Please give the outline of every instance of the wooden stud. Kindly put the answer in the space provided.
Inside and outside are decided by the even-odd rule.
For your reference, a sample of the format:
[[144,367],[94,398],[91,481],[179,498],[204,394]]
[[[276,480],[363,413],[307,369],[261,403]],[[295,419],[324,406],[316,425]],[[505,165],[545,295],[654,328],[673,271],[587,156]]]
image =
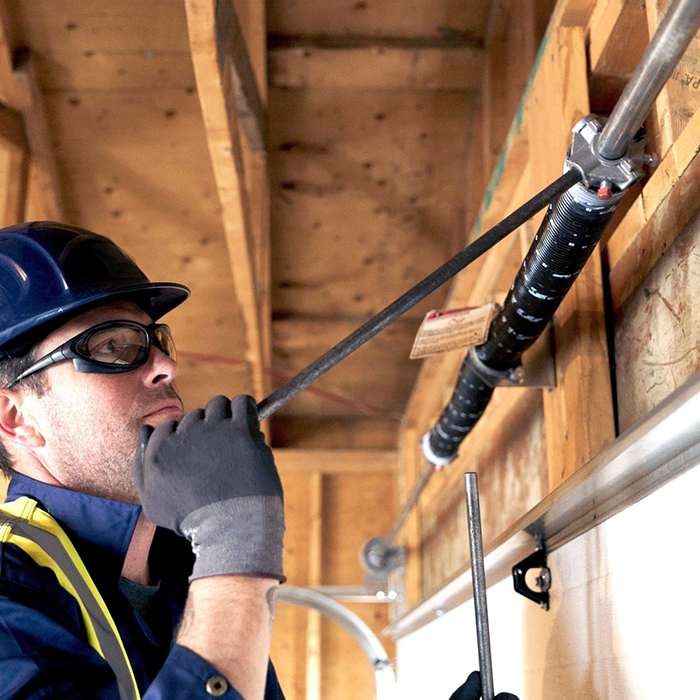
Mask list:
[[[248,140],[252,151],[264,153],[266,149],[265,142],[265,116],[256,78],[246,45],[241,25],[232,0],[221,0],[216,3],[215,27],[217,60],[220,75],[229,75],[232,84],[235,100],[237,119]],[[230,89],[229,85],[224,89]]]
[[22,214],[24,221],[43,220],[65,221],[65,204],[45,104],[38,82],[35,60],[31,54],[25,54],[13,73],[16,96],[23,113],[30,154],[26,210]]
[[620,79],[623,85],[630,77],[648,43],[648,38],[644,5],[636,0],[612,0],[608,2],[598,2],[590,22],[590,57],[591,71],[593,75]]
[[26,199],[28,170],[28,164],[27,151],[7,146],[0,134],[0,227],[10,226],[22,221],[24,215]]
[[9,226],[22,221],[24,215],[27,189],[28,165],[28,154],[24,128],[24,120],[21,114],[0,104],[0,226]]
[[21,113],[0,104],[0,145],[6,149],[23,153],[27,151],[27,144],[24,129],[24,120]]
[[[323,585],[322,573],[323,479],[322,473],[317,472],[309,476],[309,494],[308,509],[309,513],[308,528],[309,554],[309,565],[308,586],[313,587]],[[307,610],[306,662],[306,700],[321,700],[321,645],[322,623],[321,613],[315,610]]]

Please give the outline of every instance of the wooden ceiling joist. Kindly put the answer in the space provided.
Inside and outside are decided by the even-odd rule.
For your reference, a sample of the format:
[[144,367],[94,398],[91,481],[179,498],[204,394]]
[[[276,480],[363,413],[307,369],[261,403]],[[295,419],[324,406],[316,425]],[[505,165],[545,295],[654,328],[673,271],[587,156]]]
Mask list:
[[230,62],[229,70],[233,84],[238,119],[252,150],[256,152],[265,152],[265,117],[261,98],[257,86],[254,71],[247,51],[242,29],[231,0],[219,0],[216,7],[216,39],[219,70],[222,75],[226,72],[226,63]]
[[[222,211],[222,218],[238,302],[245,324],[247,339],[247,359],[251,366],[254,393],[259,400],[268,392],[268,376],[265,369],[269,361],[269,317],[260,311],[260,291],[267,288],[266,278],[269,272],[256,263],[256,249],[263,245],[268,232],[259,230],[257,218],[253,216],[251,208],[260,197],[260,192],[251,193],[247,188],[243,146],[239,134],[239,128],[254,136],[249,144],[252,151],[256,137],[259,148],[262,141],[262,108],[240,26],[231,0],[186,0],[187,21],[192,57],[210,154]],[[259,178],[254,177],[250,180],[264,187]]]

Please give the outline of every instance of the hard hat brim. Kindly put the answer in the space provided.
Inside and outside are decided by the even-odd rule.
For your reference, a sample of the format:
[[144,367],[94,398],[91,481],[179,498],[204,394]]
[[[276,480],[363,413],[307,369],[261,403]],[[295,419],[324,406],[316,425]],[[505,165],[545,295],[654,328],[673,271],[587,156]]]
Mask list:
[[73,303],[55,308],[43,315],[29,319],[23,324],[14,327],[15,337],[4,346],[2,354],[15,355],[24,352],[58,328],[72,319],[91,309],[121,301],[129,301],[134,303],[155,322],[186,300],[190,295],[190,288],[176,283],[149,283],[113,291],[96,290],[91,294],[88,289]]

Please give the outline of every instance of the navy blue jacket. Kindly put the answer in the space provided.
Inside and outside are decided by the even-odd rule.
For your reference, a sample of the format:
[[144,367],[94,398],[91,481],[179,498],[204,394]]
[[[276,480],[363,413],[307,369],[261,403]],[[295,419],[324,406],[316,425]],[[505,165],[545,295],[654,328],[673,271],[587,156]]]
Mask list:
[[[120,576],[129,544],[141,510],[140,506],[95,497],[44,484],[16,473],[8,488],[8,502],[24,495],[36,499],[41,507],[55,518],[68,535],[98,588],[118,628],[144,700],[212,699],[205,687],[209,679],[220,674],[213,666],[193,652],[172,642],[184,607],[193,560],[189,542],[167,530],[158,527],[148,560],[155,579],[162,581],[144,618],[119,590]],[[116,678],[104,660],[88,643],[78,602],[59,584],[52,570],[38,565],[15,544],[0,543],[0,700],[13,699],[33,700],[42,698],[119,700]],[[273,667],[269,664],[265,700],[284,700]],[[241,695],[231,685],[222,697],[226,700],[242,700]]]

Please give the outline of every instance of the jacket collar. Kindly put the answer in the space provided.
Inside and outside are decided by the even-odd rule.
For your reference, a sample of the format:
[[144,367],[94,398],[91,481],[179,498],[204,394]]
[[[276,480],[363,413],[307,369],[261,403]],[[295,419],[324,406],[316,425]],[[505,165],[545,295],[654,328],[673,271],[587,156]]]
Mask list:
[[119,579],[129,545],[142,510],[142,506],[105,499],[46,484],[16,473],[8,485],[7,502],[26,495],[38,501],[41,507],[54,517],[65,531],[95,581],[116,588],[119,584]]

